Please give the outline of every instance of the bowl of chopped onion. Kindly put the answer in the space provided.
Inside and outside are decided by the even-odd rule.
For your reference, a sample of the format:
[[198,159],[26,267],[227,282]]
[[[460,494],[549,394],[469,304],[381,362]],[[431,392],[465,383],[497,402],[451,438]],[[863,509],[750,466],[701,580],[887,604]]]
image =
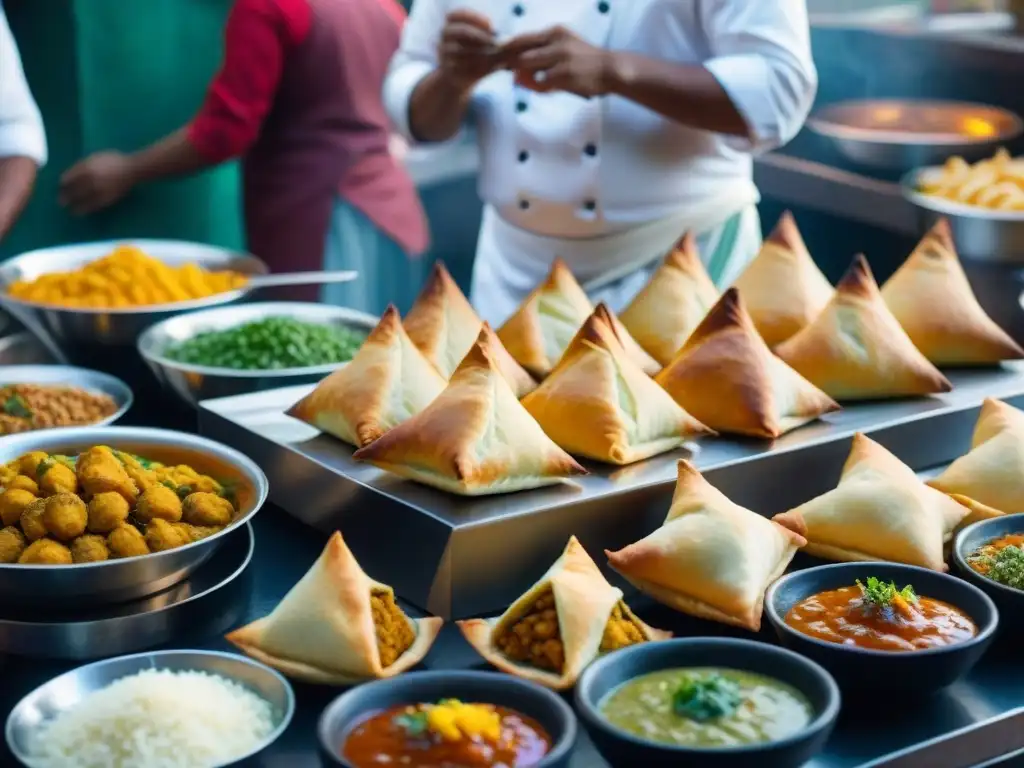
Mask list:
[[265,665],[235,654],[194,650],[173,650],[123,656],[86,665],[54,678],[23,698],[12,710],[6,724],[6,741],[14,757],[31,768],[69,768],[103,765],[107,768],[132,768],[156,764],[168,768],[219,768],[240,763],[265,749],[287,729],[295,710],[295,696],[287,679]]

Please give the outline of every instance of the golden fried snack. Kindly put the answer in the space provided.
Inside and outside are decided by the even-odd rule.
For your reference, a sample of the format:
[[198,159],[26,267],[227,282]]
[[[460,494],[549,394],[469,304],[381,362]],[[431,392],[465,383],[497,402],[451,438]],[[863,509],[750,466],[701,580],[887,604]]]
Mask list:
[[108,535],[107,542],[111,555],[116,558],[126,558],[149,554],[150,550],[143,535],[131,523],[122,523]]
[[96,446],[84,452],[78,457],[76,465],[77,476],[85,495],[89,497],[105,492],[116,492],[123,496],[130,504],[134,504],[140,491],[122,464],[107,446]]
[[42,464],[38,471],[42,473],[39,480],[40,493],[47,496],[64,493],[75,494],[78,489],[78,481],[75,471],[63,463],[54,461],[51,465]]
[[59,542],[44,538],[34,542],[27,547],[18,560],[18,564],[39,565],[69,565],[73,563],[71,551],[64,545]]
[[37,498],[28,491],[16,488],[9,488],[0,495],[0,520],[5,526],[17,525],[25,508]]
[[86,534],[75,539],[71,544],[71,555],[74,563],[83,563],[104,561],[110,559],[110,552],[104,537],[98,535]]
[[48,532],[55,538],[61,541],[67,542],[84,533],[88,519],[88,511],[84,502],[77,496],[71,493],[60,493],[47,498],[42,517],[43,522]]
[[182,516],[182,503],[177,494],[166,486],[157,484],[146,489],[139,497],[135,511],[135,515],[141,522],[148,522],[154,519],[160,519],[170,522],[178,522]]
[[46,536],[48,532],[45,524],[43,518],[46,506],[46,499],[36,499],[23,510],[20,520],[20,526],[28,541],[33,542]]
[[12,525],[3,528],[0,532],[0,564],[7,564],[16,563],[26,547],[26,541],[24,536],[20,530]]
[[199,526],[224,526],[231,523],[235,510],[229,501],[215,494],[206,492],[195,492],[186,497],[182,506],[183,518],[186,523]]
[[38,495],[39,491],[38,483],[30,477],[25,475],[19,474],[10,482],[6,486],[6,490],[11,490],[15,489],[26,490],[34,495]]
[[188,537],[189,541],[194,542],[211,536],[221,531],[226,526],[200,526],[180,522],[174,524],[175,528],[181,531]]
[[146,527],[145,540],[151,552],[160,552],[180,547],[192,542],[188,534],[164,519],[158,517],[152,519]]
[[24,454],[19,460],[19,469],[21,474],[33,478],[37,477],[39,464],[48,459],[49,455],[42,451],[35,451]]
[[130,512],[130,505],[120,493],[113,491],[107,491],[93,496],[88,505],[88,516],[87,529],[93,534],[105,534],[109,533],[126,521]]
[[994,210],[1009,211],[1024,211],[1024,157],[1013,158],[1005,148],[1000,148],[992,158],[969,164],[961,157],[950,157],[941,168],[922,173],[919,183],[919,191],[927,195],[939,197],[955,202]]

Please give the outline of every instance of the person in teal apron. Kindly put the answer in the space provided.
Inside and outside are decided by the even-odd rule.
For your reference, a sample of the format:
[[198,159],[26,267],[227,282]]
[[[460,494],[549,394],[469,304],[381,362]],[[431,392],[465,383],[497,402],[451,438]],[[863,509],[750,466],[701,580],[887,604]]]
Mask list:
[[277,272],[353,269],[362,273],[357,283],[320,289],[305,286],[288,289],[288,298],[307,300],[322,298],[379,315],[393,297],[392,283],[400,281],[407,257],[421,254],[427,247],[426,221],[411,179],[390,153],[390,128],[379,94],[390,55],[397,47],[405,12],[392,0],[236,0],[226,26],[224,63],[198,115],[188,124],[154,144],[134,153],[99,152],[79,162],[64,175],[61,197],[73,210],[87,214],[114,204],[140,183],[199,171],[242,156],[244,221],[248,248]]

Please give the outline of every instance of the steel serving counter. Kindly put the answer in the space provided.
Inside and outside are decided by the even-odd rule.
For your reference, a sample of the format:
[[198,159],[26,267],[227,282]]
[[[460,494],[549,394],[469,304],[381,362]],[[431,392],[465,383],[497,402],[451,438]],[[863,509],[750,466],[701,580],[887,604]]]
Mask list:
[[[845,705],[838,725],[824,752],[806,768],[849,768],[870,764],[874,768],[969,768],[1024,747],[1024,714],[1013,710],[1024,702],[1024,658],[1010,642],[995,646],[966,679],[929,700],[908,707],[902,702],[873,701],[861,706]],[[326,537],[293,519],[271,504],[253,519],[257,547],[248,573],[231,588],[237,606],[222,616],[213,616],[165,647],[234,650],[221,638],[222,632],[267,614],[318,557]],[[340,692],[338,688],[295,684],[298,708],[289,730],[265,753],[246,765],[256,768],[315,768],[321,764],[316,752],[316,721],[324,707]],[[50,678],[76,666],[72,664],[0,657],[0,712],[7,714],[21,697]],[[646,621],[675,631],[679,636],[728,634],[751,637],[746,633],[687,618],[630,596],[630,601]],[[485,664],[449,624],[424,662],[429,669],[487,668]],[[571,768],[607,768],[584,734],[580,739]],[[0,744],[0,766],[15,766],[11,755]],[[775,639],[766,628],[757,638],[772,643]],[[927,741],[953,734],[937,746],[927,747]],[[415,557],[415,551],[404,551],[405,557]]]
[[[286,409],[310,390],[309,385],[203,402],[200,408],[200,431],[243,451],[259,463],[270,479],[272,501],[290,514],[325,533],[340,528],[358,559],[379,579],[393,585],[402,598],[443,618],[462,618],[500,611],[532,584],[557,557],[570,535],[576,535],[591,553],[617,549],[644,536],[660,524],[668,508],[679,458],[688,457],[714,484],[735,501],[768,516],[781,512],[834,487],[852,435],[860,430],[871,435],[916,470],[948,462],[966,451],[979,408],[986,396],[1024,405],[1024,365],[1012,364],[1000,369],[951,372],[954,391],[940,396],[854,405],[770,443],[716,438],[623,469],[588,463],[591,474],[581,479],[577,488],[562,486],[491,497],[460,498],[401,479],[351,459],[351,447],[283,414]],[[381,537],[386,535],[393,546],[380,547]]]

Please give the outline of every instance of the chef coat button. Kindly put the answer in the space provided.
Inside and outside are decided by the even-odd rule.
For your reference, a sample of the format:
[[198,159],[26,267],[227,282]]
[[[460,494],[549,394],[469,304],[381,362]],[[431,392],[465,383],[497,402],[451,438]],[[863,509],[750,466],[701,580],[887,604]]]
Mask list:
[[529,157],[529,155],[527,151],[524,150],[519,152],[518,157],[518,162],[523,163],[527,161]]
[[607,14],[610,9],[610,4],[605,0],[601,0],[597,6],[598,11],[603,14]]
[[530,206],[529,200],[524,199],[519,200],[519,208],[522,210],[527,210]]
[[523,16],[525,12],[524,8],[521,4],[517,4],[512,8],[514,16]]
[[527,105],[525,101],[519,100],[516,104],[515,108],[517,112],[521,113],[526,111]]
[[584,203],[584,208],[588,211],[593,212],[596,208],[596,201],[592,200],[586,200]]
[[592,143],[588,143],[584,149],[584,153],[588,156],[593,157],[597,155],[597,146]]

